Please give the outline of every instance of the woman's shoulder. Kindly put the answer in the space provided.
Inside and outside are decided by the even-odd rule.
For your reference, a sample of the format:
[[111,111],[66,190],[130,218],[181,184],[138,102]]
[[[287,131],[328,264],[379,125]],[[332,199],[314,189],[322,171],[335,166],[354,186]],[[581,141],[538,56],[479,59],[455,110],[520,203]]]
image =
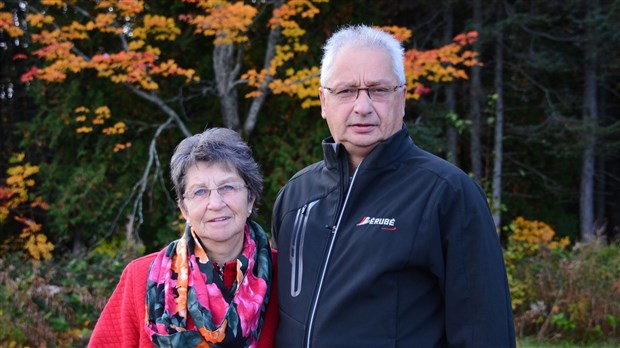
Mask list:
[[144,281],[146,280],[150,266],[153,261],[157,255],[157,251],[137,258],[130,261],[125,267],[123,271],[123,275],[121,276],[121,280],[126,277],[130,277],[132,282],[142,281],[144,277]]
[[140,267],[146,265],[150,265],[155,258],[157,256],[158,252],[154,252],[137,258],[132,260],[127,266],[132,265],[135,267]]

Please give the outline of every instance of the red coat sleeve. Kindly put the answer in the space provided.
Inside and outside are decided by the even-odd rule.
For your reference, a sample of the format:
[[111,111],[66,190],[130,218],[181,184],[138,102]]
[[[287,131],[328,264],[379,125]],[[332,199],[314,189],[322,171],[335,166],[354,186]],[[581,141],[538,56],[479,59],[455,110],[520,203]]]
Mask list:
[[257,348],[271,348],[275,347],[275,335],[279,320],[278,290],[277,285],[277,250],[272,251],[273,276],[270,296],[266,311],[262,329],[257,344]]
[[97,322],[90,339],[89,347],[104,348],[154,347],[144,328],[145,318],[145,306],[146,284],[149,266],[156,254],[151,254],[132,261],[127,265],[122,274],[116,288],[108,301]]

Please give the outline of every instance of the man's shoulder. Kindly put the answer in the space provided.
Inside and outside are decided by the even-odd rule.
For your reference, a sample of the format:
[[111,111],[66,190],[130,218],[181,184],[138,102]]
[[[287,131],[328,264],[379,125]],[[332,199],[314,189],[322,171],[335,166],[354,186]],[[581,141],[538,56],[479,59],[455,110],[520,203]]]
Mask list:
[[427,175],[432,177],[455,189],[465,186],[465,187],[476,186],[477,184],[473,178],[455,164],[427,151],[417,148],[413,153],[409,160],[405,161],[405,164],[401,170],[412,173],[416,172],[419,179],[420,170]]
[[409,161],[407,161],[407,166],[419,167],[429,171],[441,177],[447,176],[451,177],[455,176],[459,177],[468,175],[456,165],[434,154],[420,148],[416,147]]
[[289,182],[293,181],[305,176],[312,175],[317,172],[322,170],[325,166],[323,160],[316,162],[305,167],[301,169],[292,176],[289,180]]

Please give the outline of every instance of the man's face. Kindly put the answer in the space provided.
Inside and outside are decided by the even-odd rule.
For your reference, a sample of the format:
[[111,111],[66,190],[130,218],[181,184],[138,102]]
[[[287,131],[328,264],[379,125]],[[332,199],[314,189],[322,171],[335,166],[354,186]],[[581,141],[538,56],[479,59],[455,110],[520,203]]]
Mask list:
[[393,88],[399,85],[397,78],[393,72],[390,56],[382,50],[369,48],[345,48],[338,55],[334,63],[331,76],[326,86],[319,91],[323,118],[327,121],[330,132],[335,141],[343,144],[354,161],[358,162],[366,156],[376,145],[382,142],[401,129],[403,122],[406,92],[404,87],[398,88],[380,101],[370,99],[365,90],[360,91],[356,100],[344,102],[339,99],[335,92],[342,91],[348,88]]

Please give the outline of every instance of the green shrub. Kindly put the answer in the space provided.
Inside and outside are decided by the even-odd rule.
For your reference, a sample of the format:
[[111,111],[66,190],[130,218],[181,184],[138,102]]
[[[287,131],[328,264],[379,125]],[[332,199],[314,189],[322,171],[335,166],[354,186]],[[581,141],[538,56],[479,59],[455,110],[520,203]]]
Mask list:
[[[568,341],[581,344],[611,340],[620,340],[618,321],[620,317],[620,245],[616,243],[608,245],[601,242],[576,245],[569,251],[562,242],[554,240],[552,228],[536,221],[538,228],[532,221],[522,220],[513,222],[508,246],[505,255],[512,295],[516,329],[519,336],[535,336],[539,339]],[[532,232],[546,230],[545,234]],[[545,239],[536,236],[546,235]]]
[[25,257],[24,253],[12,253],[0,258],[0,302],[4,304],[0,310],[0,342],[4,342],[0,347],[28,347],[86,347],[94,326],[118,280],[121,272],[128,260],[136,256],[136,251],[117,251],[115,258],[96,251],[85,257],[68,257],[42,261],[34,261]]

